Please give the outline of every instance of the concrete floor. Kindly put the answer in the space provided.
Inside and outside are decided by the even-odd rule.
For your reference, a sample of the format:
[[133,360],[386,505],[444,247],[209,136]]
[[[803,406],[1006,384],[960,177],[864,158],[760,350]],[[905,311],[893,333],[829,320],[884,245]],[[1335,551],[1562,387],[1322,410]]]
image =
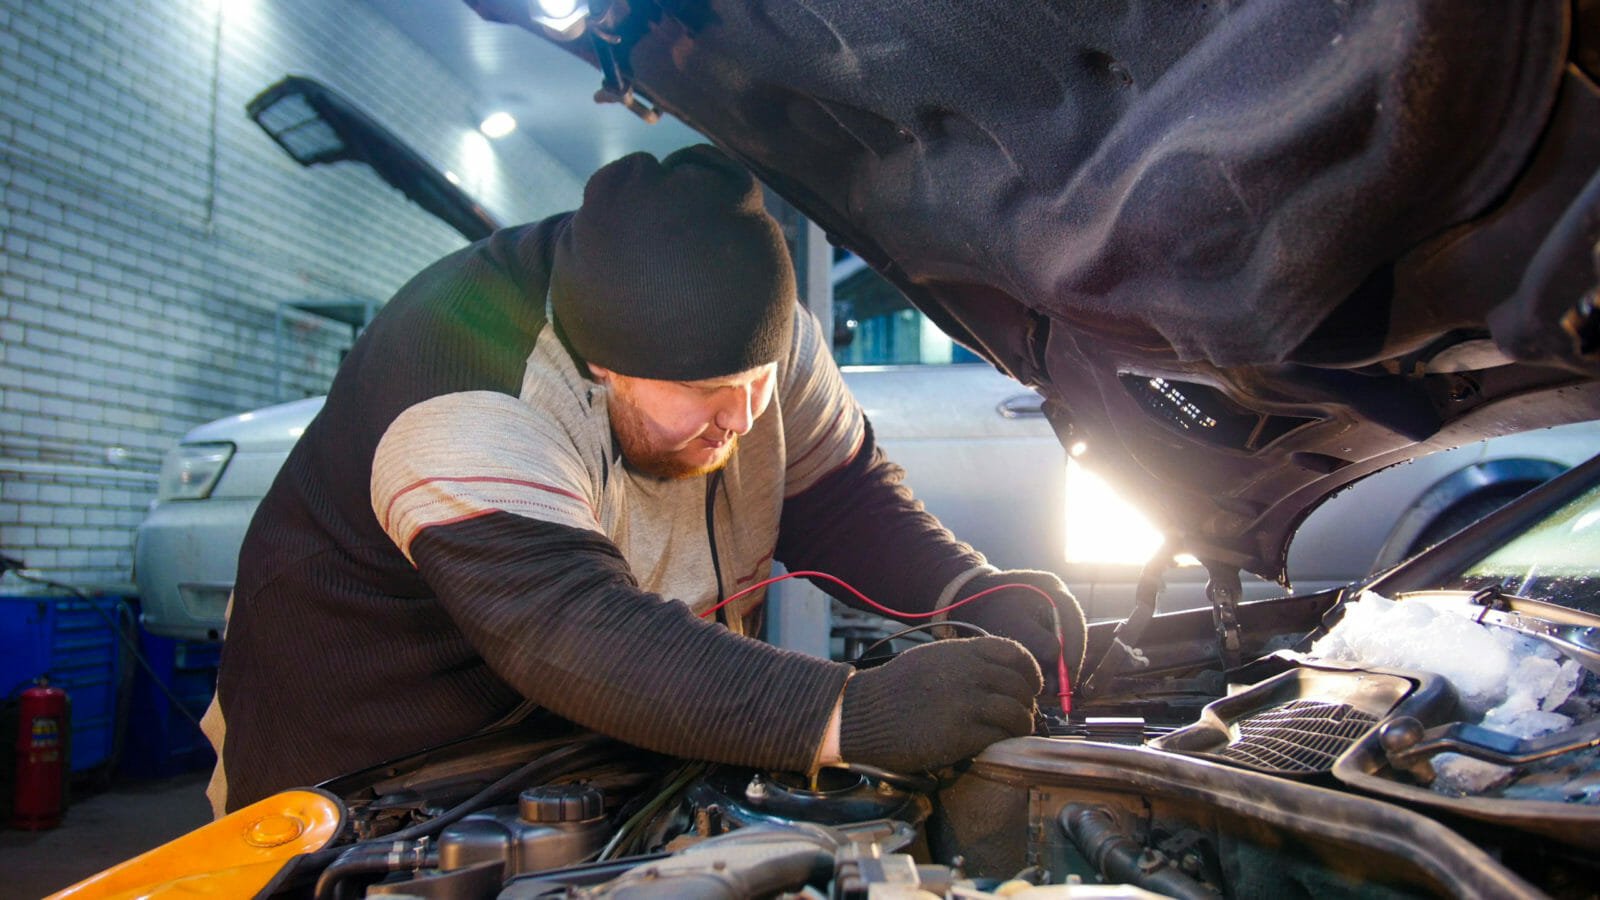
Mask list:
[[209,805],[203,793],[210,773],[202,770],[167,779],[122,783],[92,795],[76,797],[65,812],[61,826],[47,831],[0,830],[0,893],[7,897],[38,898],[54,893],[100,871],[177,837],[211,820]]

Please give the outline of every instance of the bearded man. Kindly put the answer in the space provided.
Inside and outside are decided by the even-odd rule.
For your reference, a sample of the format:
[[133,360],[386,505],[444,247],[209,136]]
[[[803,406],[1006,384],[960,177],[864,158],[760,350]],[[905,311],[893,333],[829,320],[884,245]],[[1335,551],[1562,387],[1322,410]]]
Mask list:
[[[806,770],[841,760],[903,771],[949,763],[1031,728],[1042,663],[1055,661],[1062,643],[1073,672],[1083,654],[1083,615],[1053,574],[998,571],[917,505],[845,387],[815,320],[798,306],[789,252],[748,171],[704,145],[658,159],[635,153],[596,172],[577,211],[495,233],[420,272],[378,314],[341,366],[324,407],[294,448],[249,528],[231,606],[216,697],[205,724],[220,756],[210,795],[218,812],[488,729],[532,703],[585,727],[660,753],[777,770]],[[869,670],[776,648],[756,639],[759,591],[722,608],[715,620],[700,615],[765,576],[774,563],[832,573],[903,613],[928,612],[1002,583],[1025,583],[954,612],[995,636],[935,641]],[[1062,636],[1052,624],[1052,600],[1061,612]]]

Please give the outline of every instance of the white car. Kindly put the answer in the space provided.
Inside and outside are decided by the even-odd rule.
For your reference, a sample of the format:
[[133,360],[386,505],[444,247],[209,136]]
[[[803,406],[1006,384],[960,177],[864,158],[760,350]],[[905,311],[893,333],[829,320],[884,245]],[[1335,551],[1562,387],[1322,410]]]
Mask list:
[[[903,466],[915,494],[959,537],[978,548],[1000,567],[1052,568],[1066,579],[1092,621],[1124,617],[1132,607],[1142,562],[1160,538],[1085,468],[1070,460],[1039,411],[1040,398],[985,364],[845,367],[844,375],[890,457]],[[165,458],[157,499],[137,533],[135,571],[146,629],[156,634],[192,640],[219,640],[241,545],[250,518],[294,443],[323,403],[317,396],[218,420],[192,429]],[[1600,423],[1582,423],[1475,443],[1376,473],[1314,511],[1297,532],[1289,553],[1290,578],[1297,594],[1342,586],[1408,557],[1586,457],[1600,444]],[[774,594],[772,619],[776,642],[825,655],[829,608],[819,590],[785,581]],[[1205,605],[1205,569],[1191,565],[1169,571],[1159,609],[1169,611]],[[1257,579],[1245,582],[1243,599],[1263,599],[1286,592],[1276,583]]]

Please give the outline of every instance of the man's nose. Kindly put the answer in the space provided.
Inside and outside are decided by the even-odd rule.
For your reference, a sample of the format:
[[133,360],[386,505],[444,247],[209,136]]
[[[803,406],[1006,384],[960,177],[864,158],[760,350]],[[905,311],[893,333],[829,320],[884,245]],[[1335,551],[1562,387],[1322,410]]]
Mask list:
[[753,403],[755,394],[749,386],[730,388],[725,393],[714,420],[717,427],[742,435],[748,433],[753,426],[754,414]]

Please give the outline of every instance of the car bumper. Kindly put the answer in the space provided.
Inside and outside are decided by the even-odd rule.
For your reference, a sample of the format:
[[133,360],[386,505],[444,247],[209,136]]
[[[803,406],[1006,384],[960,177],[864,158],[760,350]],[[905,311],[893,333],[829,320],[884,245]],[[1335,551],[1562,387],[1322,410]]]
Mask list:
[[258,499],[210,499],[202,501],[172,501],[156,506],[138,529],[135,550],[135,580],[140,591],[143,626],[153,634],[189,640],[220,640],[224,628],[227,603],[236,576],[237,554]]

